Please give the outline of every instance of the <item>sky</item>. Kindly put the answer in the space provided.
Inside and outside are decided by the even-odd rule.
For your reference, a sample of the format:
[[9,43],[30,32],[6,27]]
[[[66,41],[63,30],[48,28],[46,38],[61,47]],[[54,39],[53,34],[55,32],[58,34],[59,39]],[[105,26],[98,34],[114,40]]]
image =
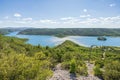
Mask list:
[[26,27],[43,28],[120,28],[120,0],[0,0],[0,28],[11,27]]

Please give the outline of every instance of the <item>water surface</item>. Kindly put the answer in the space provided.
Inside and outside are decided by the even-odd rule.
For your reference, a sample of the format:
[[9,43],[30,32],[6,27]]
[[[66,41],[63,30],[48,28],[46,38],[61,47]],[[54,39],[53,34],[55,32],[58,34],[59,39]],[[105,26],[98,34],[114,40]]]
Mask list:
[[62,43],[66,40],[70,40],[80,45],[89,47],[89,46],[93,45],[100,46],[120,46],[120,37],[110,37],[106,36],[107,40],[105,41],[101,41],[97,40],[97,37],[99,36],[70,36],[62,38],[55,37],[53,36],[39,35],[17,35],[18,32],[12,32],[12,33],[5,35],[8,36],[12,36],[20,38],[25,38],[30,39],[25,43],[33,44],[31,45],[36,45],[40,44],[42,46],[51,46],[52,47],[58,45]]

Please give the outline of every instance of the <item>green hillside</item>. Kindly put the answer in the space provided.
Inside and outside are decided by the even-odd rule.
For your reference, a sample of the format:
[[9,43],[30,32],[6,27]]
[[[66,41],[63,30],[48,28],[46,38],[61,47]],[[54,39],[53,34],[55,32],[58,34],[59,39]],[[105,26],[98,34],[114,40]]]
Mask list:
[[7,34],[8,34],[15,31],[20,31],[25,29],[27,28],[14,28],[10,27],[8,28],[0,28],[0,34],[4,35]]
[[10,31],[12,30],[2,28],[1,30],[0,28],[0,34],[7,34],[13,31]]
[[51,72],[50,68],[52,64],[50,61],[45,55],[42,51],[44,48],[42,50],[42,47],[38,46],[34,46],[27,44],[23,43],[25,42],[25,39],[20,39],[12,37],[8,37],[0,36],[0,80],[30,80],[28,79],[35,80],[45,80],[51,76],[52,76],[52,70]]
[[[47,46],[45,47],[39,46],[41,45],[35,46],[33,46],[29,44],[25,44],[26,39],[21,39],[13,37],[7,37],[0,35],[0,80],[46,80],[50,78],[53,74],[53,70],[56,64],[61,63],[62,65],[62,69],[68,70],[69,72],[74,73],[77,75],[88,76],[87,69],[85,62],[88,61],[91,63],[95,64],[94,72],[94,76],[95,75],[105,80],[119,80],[120,72],[120,47],[94,47],[92,48],[80,46],[68,40],[61,44],[55,47],[51,48]],[[102,54],[105,52],[105,55]]]
[[30,28],[32,29],[27,29],[20,32],[19,34],[34,35],[50,35],[59,37],[70,36],[120,36],[120,29],[114,29],[100,28],[60,28],[52,29],[48,29],[44,28],[46,29],[42,28],[44,29],[38,28]]

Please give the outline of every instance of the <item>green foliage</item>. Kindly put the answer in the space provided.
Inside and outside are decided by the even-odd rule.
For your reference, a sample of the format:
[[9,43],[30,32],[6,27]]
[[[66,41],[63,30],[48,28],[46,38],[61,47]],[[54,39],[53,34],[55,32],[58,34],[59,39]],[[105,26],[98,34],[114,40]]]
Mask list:
[[4,35],[9,33],[12,32],[16,31],[23,30],[23,28],[0,28],[0,34]]
[[33,28],[31,29],[27,29],[23,31],[22,31],[18,34],[22,34],[37,35],[51,35],[59,37],[72,36],[70,35],[77,36],[75,35],[79,36],[77,35],[82,36],[120,36],[120,32],[119,34],[120,30],[120,29],[113,29],[99,28],[65,28],[51,29],[41,29],[39,28],[35,29],[37,28]]
[[99,66],[97,66],[94,68],[94,72],[95,76],[98,76],[99,78],[103,78],[102,75],[102,71],[101,71]]
[[76,69],[76,63],[74,59],[72,59],[70,63],[70,73],[75,73]]
[[77,73],[80,75],[87,76],[88,75],[87,70],[87,68],[84,62],[82,61],[77,61],[76,65],[77,63],[76,72]]
[[84,66],[78,66],[77,69],[76,69],[78,74],[80,75],[87,76],[88,75],[86,66],[82,67]]
[[34,46],[27,44],[23,43],[27,40],[25,39],[20,39],[13,37],[5,37],[1,35],[0,38],[0,80],[46,80],[47,78],[52,76],[52,73],[51,68],[50,70],[52,64],[48,58],[43,52],[44,50],[44,48],[36,46]]
[[[87,76],[87,68],[85,62],[86,61],[90,60],[94,62],[95,62],[95,67],[94,71],[95,75],[106,80],[119,80],[120,72],[120,48],[118,47],[108,47],[110,46],[102,47],[96,47],[92,49],[88,47],[86,47],[80,46],[68,40],[61,44],[57,46],[52,48],[47,46],[45,47],[39,46],[41,45],[35,46],[33,46],[29,44],[25,44],[26,39],[21,39],[13,37],[7,37],[0,35],[0,80],[45,80],[52,76],[52,68],[54,68],[57,63],[61,63],[62,68],[65,69],[69,70],[72,73]],[[105,54],[105,59],[103,59],[103,53],[102,48],[106,49]]]
[[67,62],[62,62],[62,68],[65,69],[69,70],[70,68],[70,62],[66,61]]
[[95,65],[101,67],[99,68],[103,68],[104,64],[104,60],[97,60],[95,63]]
[[10,80],[26,80],[30,79],[32,80],[36,80],[36,78],[39,80],[46,80],[46,78],[51,76],[52,74],[51,70],[50,70],[48,65],[47,68],[45,64],[48,64],[48,62],[44,60],[45,61],[39,61],[35,59],[32,57],[27,57],[26,55],[22,54],[16,54],[18,55],[14,55],[6,57],[0,60],[0,79],[3,80],[5,79]]
[[110,62],[105,65],[104,78],[106,80],[119,80],[120,78],[120,62],[118,61],[112,61]]
[[38,60],[45,60],[46,59],[45,54],[44,54],[41,52],[35,54],[35,59]]

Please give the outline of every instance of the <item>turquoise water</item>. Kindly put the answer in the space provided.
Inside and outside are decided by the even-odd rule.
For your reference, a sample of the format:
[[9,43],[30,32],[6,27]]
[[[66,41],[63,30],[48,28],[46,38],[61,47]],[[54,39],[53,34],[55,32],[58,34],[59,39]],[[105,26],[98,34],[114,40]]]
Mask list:
[[120,46],[120,37],[110,37],[106,36],[107,40],[105,41],[101,41],[97,40],[97,37],[99,36],[93,36],[95,37],[91,36],[69,36],[64,38],[60,38],[52,36],[40,35],[17,35],[18,32],[12,32],[12,33],[5,35],[8,36],[12,36],[21,38],[25,38],[30,39],[25,43],[33,44],[31,45],[36,45],[40,44],[42,46],[51,46],[52,47],[58,45],[62,43],[66,40],[70,40],[80,45],[84,46],[88,46],[88,47],[92,45],[103,46]]

